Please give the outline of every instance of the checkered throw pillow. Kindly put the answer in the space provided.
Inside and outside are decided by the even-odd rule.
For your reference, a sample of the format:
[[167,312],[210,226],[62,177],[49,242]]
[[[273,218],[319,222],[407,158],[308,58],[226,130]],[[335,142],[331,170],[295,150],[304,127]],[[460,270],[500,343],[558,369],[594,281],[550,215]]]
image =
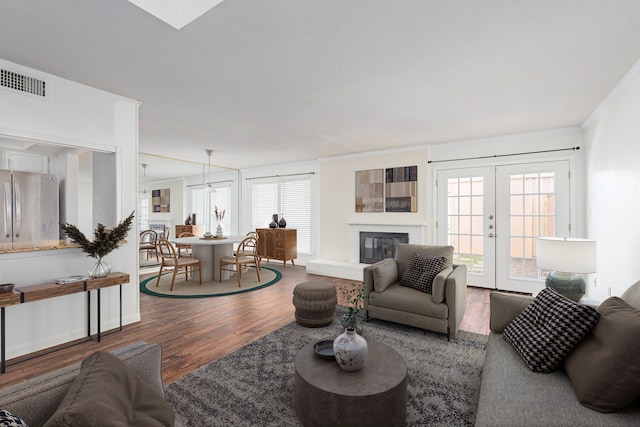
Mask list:
[[529,306],[506,327],[503,334],[503,338],[512,345],[532,371],[548,373],[554,371],[557,366],[568,354],[596,324],[599,318],[599,314],[594,308],[579,304],[561,295],[550,288],[545,288],[536,297]]
[[8,411],[4,410],[0,410],[0,426],[5,427],[27,427],[27,425],[19,418],[15,416]]
[[447,261],[445,257],[441,256],[435,256],[414,252],[411,257],[406,269],[401,279],[400,284],[409,287],[422,291],[432,295],[432,288],[433,280],[444,267]]

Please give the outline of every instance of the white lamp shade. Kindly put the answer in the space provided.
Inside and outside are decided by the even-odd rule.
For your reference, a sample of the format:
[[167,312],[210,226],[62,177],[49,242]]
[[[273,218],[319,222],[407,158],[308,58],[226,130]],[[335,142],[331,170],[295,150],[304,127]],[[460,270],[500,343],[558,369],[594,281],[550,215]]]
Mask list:
[[572,238],[558,238],[546,237],[537,239],[537,266],[543,269],[572,273],[594,273],[596,266],[596,244],[595,240]]

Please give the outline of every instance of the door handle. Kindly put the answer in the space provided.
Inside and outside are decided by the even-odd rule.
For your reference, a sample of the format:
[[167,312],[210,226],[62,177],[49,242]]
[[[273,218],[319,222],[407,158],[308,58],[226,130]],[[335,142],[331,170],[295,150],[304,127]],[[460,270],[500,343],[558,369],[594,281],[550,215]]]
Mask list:
[[490,238],[494,238],[495,237],[494,233],[489,233],[488,236]]
[[11,238],[11,230],[12,212],[11,187],[10,182],[4,182],[4,212],[5,216],[4,221],[4,232],[5,238]]
[[16,182],[14,185],[15,195],[15,224],[14,222],[15,227],[15,231],[14,233],[16,238],[19,238],[21,233],[21,225],[22,227],[21,215],[22,201],[21,188],[20,184]]

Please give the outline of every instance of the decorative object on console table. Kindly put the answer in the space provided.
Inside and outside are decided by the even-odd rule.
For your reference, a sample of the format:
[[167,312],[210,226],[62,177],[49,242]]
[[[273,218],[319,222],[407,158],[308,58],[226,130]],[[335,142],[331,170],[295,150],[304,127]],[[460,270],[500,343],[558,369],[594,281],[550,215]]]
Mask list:
[[281,228],[286,228],[286,227],[287,224],[285,219],[282,213],[278,222],[278,227]]
[[258,254],[261,258],[281,260],[284,262],[285,268],[288,260],[295,266],[294,260],[297,258],[297,229],[285,229],[277,228],[273,229],[267,228],[258,228],[256,230],[259,236],[258,243]]
[[189,214],[186,219],[185,221],[185,225],[189,226],[190,224],[191,226],[191,215]]
[[576,273],[594,273],[596,265],[596,244],[595,240],[572,238],[540,237],[537,242],[537,264],[539,268],[547,270],[556,270],[549,273],[545,282],[545,286],[553,289],[570,299],[577,302],[585,295],[586,285],[584,278]]
[[269,226],[271,228],[277,228],[278,226],[279,219],[278,214],[273,214],[272,219],[272,221]]
[[196,225],[196,213],[193,213],[191,219],[191,225]]
[[119,243],[126,238],[131,227],[134,216],[134,211],[130,215],[117,226],[111,230],[106,229],[103,224],[98,223],[94,233],[94,237],[93,241],[89,241],[84,234],[75,226],[67,223],[61,224],[61,228],[65,235],[71,239],[73,243],[77,243],[88,256],[96,258],[97,262],[89,269],[89,276],[93,278],[100,277],[105,277],[111,272],[111,267],[107,263],[102,261],[102,258],[118,247]]

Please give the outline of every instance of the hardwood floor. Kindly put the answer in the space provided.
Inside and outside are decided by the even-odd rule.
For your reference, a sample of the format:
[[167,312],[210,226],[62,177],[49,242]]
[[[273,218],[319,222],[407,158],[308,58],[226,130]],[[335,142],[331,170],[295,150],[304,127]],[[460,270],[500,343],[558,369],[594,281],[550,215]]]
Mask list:
[[[293,289],[298,283],[309,280],[321,280],[333,283],[338,289],[339,303],[341,299],[340,287],[355,281],[307,274],[305,268],[300,266],[283,268],[282,263],[266,265],[283,273],[282,279],[276,284],[258,291],[229,296],[198,299],[178,299],[162,298],[141,294],[141,322],[124,326],[123,331],[103,336],[101,343],[82,341],[75,345],[29,360],[27,356],[8,361],[9,365],[15,361],[26,360],[8,367],[5,374],[0,375],[0,387],[5,387],[82,360],[97,350],[111,350],[138,340],[163,345],[163,378],[166,385],[205,364],[217,359],[289,323],[294,320],[294,308],[292,302]],[[489,290],[469,287],[467,299],[467,310],[461,326],[463,330],[484,334],[489,332]]]

